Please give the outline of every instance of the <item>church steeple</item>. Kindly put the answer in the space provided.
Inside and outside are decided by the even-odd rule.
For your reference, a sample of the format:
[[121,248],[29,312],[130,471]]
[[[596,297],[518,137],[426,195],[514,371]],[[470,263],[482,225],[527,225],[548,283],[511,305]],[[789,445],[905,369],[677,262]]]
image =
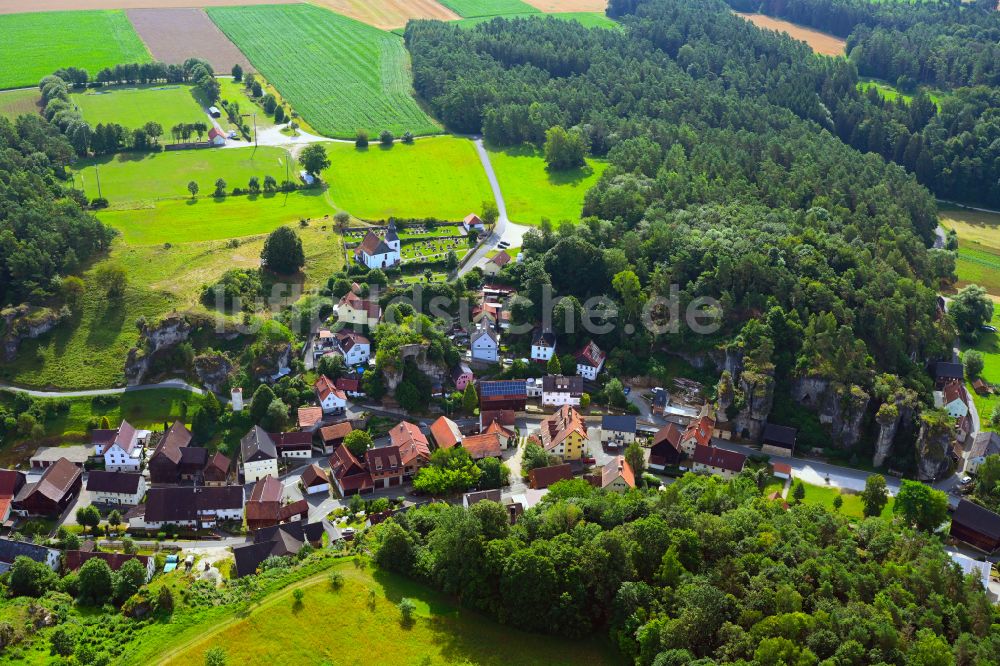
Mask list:
[[389,247],[395,250],[400,250],[400,242],[395,225],[394,220],[390,220],[384,240]]

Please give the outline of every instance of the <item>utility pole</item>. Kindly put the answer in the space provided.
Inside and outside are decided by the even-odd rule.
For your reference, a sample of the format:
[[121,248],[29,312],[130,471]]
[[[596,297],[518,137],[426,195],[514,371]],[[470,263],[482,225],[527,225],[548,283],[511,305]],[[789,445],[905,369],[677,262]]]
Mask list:
[[256,150],[258,146],[258,141],[256,119],[256,111],[251,114],[241,114],[241,117],[248,117],[252,116],[254,125],[254,151],[253,155],[255,155]]
[[101,188],[99,176],[99,169],[97,164],[95,162],[95,174],[97,183],[98,191],[98,197],[103,198],[102,191],[101,193]]

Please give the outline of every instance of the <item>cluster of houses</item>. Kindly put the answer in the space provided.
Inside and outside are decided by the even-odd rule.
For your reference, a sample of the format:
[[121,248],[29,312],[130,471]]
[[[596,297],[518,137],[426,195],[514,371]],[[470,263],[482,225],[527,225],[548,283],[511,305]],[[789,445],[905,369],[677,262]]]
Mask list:
[[83,542],[78,550],[68,550],[64,552],[44,545],[0,537],[0,573],[6,572],[18,557],[26,557],[36,562],[43,563],[55,572],[70,572],[77,571],[90,559],[103,559],[109,566],[112,571],[118,571],[128,560],[138,560],[146,572],[146,582],[152,579],[155,572],[155,561],[153,557],[135,554],[113,553],[96,551],[92,541]]

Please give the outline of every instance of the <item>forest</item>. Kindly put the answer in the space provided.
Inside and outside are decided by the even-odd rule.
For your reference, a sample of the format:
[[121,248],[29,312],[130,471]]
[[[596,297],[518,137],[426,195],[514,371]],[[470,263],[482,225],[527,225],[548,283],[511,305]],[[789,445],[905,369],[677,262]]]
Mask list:
[[379,566],[424,581],[460,599],[461,603],[521,629],[578,637],[605,631],[630,663],[660,666],[727,663],[782,664],[991,664],[1000,652],[1000,620],[978,582],[963,577],[934,536],[909,527],[920,519],[905,508],[896,522],[871,517],[856,525],[822,507],[766,501],[750,472],[728,483],[716,477],[688,475],[660,491],[632,490],[625,494],[605,493],[580,480],[557,482],[540,504],[509,526],[507,508],[486,500],[468,508],[433,503],[397,515],[367,532],[361,547],[370,550]]
[[53,296],[62,294],[66,278],[77,272],[99,252],[107,249],[115,233],[82,208],[86,203],[81,192],[68,188],[65,169],[73,154],[73,148],[57,128],[40,117],[23,115],[14,122],[0,117],[0,308],[21,303],[41,304]]

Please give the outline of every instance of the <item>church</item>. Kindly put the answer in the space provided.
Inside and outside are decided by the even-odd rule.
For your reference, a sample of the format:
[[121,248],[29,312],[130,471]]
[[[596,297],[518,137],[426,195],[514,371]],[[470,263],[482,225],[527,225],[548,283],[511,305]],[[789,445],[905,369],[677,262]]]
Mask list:
[[371,269],[393,267],[399,265],[401,261],[401,255],[400,242],[394,222],[390,221],[384,240],[370,230],[362,242],[355,250],[355,260]]

